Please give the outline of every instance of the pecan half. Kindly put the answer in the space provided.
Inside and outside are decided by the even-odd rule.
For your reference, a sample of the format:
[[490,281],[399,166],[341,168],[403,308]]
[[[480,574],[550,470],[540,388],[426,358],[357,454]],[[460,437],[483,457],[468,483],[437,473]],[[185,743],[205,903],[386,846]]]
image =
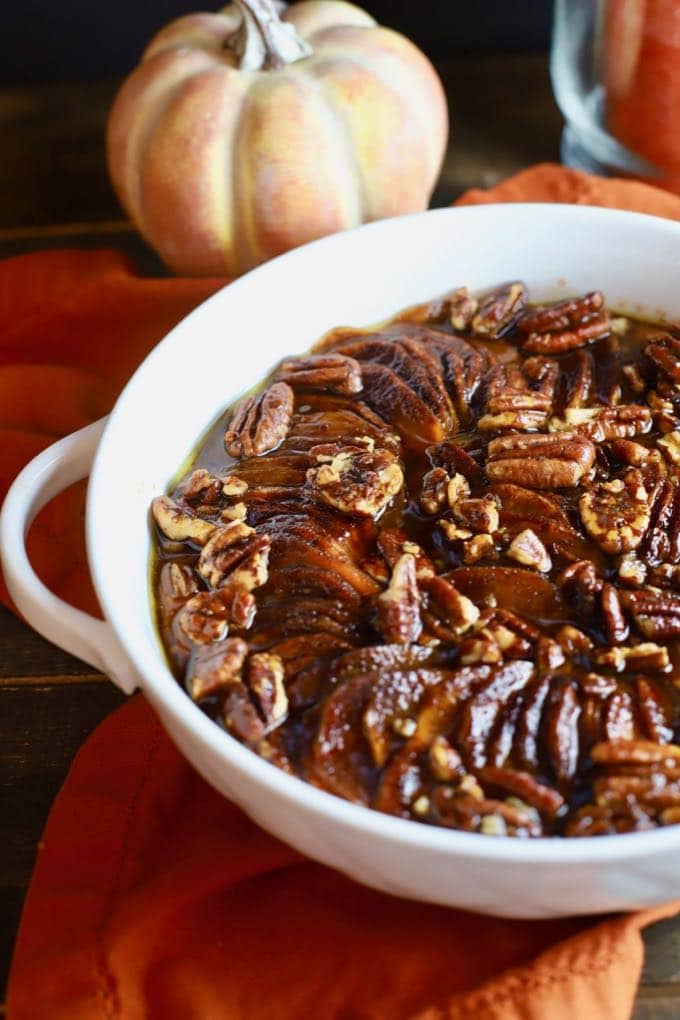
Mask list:
[[571,298],[548,305],[525,310],[517,319],[516,328],[521,332],[527,334],[544,334],[550,332],[558,332],[578,326],[584,321],[599,314],[604,306],[604,295],[599,291],[594,291],[577,298]]
[[377,598],[377,628],[385,641],[400,644],[408,644],[417,641],[422,629],[422,622],[420,614],[420,595],[418,587],[416,571],[416,559],[412,554],[404,553],[398,560],[393,568],[389,587]]
[[328,353],[288,359],[282,362],[276,374],[276,379],[294,386],[321,388],[331,392],[346,395],[356,394],[362,390],[361,367],[357,360],[339,353]]
[[495,368],[487,381],[486,413],[479,419],[478,428],[483,432],[510,428],[521,430],[540,429],[544,427],[552,408],[556,383],[559,375],[558,362],[540,358],[526,359],[521,367],[500,365]]
[[630,552],[640,545],[650,524],[651,512],[649,496],[639,469],[631,468],[620,478],[598,484],[582,495],[579,501],[579,509],[582,522],[587,532],[607,554],[614,555]]
[[557,437],[543,434],[503,436],[493,440],[488,447],[487,475],[494,481],[511,482],[538,489],[548,489],[576,486],[593,465],[595,458],[595,448],[592,442],[584,437],[568,435]]
[[669,593],[663,594],[648,590],[621,592],[622,603],[631,616],[641,634],[650,641],[665,641],[677,639],[680,635],[680,598]]
[[198,571],[213,589],[227,585],[231,587],[250,591],[264,584],[268,577],[268,559],[271,542],[268,535],[256,533],[254,529],[240,521],[234,521],[216,530],[201,552],[198,563]]
[[609,317],[606,313],[592,318],[568,329],[556,332],[532,333],[523,344],[523,349],[528,352],[551,355],[564,353],[581,347],[594,340],[600,339],[610,334],[611,330]]
[[564,419],[554,418],[549,421],[549,430],[554,433],[565,432],[586,436],[597,442],[619,439],[627,439],[649,432],[652,424],[650,408],[639,405],[632,404],[609,407],[567,407]]
[[293,390],[285,381],[272,383],[260,396],[248,396],[237,405],[225,435],[225,448],[230,455],[238,459],[260,456],[273,450],[285,439],[290,425],[294,403]]
[[240,589],[223,589],[199,592],[192,596],[178,612],[173,623],[174,632],[182,644],[182,635],[193,644],[203,644],[221,640],[228,632],[231,623],[240,628],[247,629],[252,625],[256,612],[255,600],[251,593]]
[[322,445],[310,448],[310,456],[320,462],[321,466],[308,469],[307,481],[315,496],[328,505],[349,514],[371,517],[377,516],[401,489],[403,484],[403,473],[395,455],[387,450],[370,450],[348,446],[333,455],[327,454]]

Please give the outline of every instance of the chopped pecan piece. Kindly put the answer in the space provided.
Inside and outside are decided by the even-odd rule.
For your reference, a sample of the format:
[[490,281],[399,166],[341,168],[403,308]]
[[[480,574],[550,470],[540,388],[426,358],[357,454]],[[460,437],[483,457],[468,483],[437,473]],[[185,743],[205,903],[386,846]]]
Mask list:
[[176,612],[179,607],[198,591],[197,577],[191,567],[172,561],[164,563],[160,573],[158,592],[158,603],[162,611]]
[[636,588],[644,584],[647,574],[647,568],[645,564],[640,562],[633,554],[625,554],[621,559],[618,570],[618,578],[624,584]]
[[288,710],[288,699],[284,685],[284,668],[283,663],[279,655],[264,652],[251,655],[248,662],[248,686],[254,696],[268,730],[278,726],[286,717]]
[[377,628],[386,641],[401,644],[408,644],[417,641],[422,629],[422,623],[420,613],[420,596],[418,588],[415,557],[405,552],[394,565],[389,586],[377,599]]
[[638,645],[627,647],[612,647],[597,652],[594,658],[597,664],[610,667],[618,672],[629,670],[645,672],[665,672],[670,664],[668,649],[653,642],[646,642]]
[[444,641],[455,641],[479,620],[479,611],[472,601],[460,593],[454,585],[444,578],[433,576],[420,581],[420,587],[423,593],[423,602],[421,612],[423,621],[429,633]]
[[657,445],[662,448],[664,454],[670,463],[676,465],[680,465],[680,431],[674,430],[666,434],[657,440]]
[[581,496],[579,506],[582,523],[587,532],[607,554],[616,555],[632,551],[640,545],[650,524],[651,508],[643,477],[638,469],[631,468],[622,477],[595,485]]
[[388,566],[393,569],[400,558],[405,553],[414,556],[416,565],[416,575],[419,580],[433,576],[435,572],[433,563],[426,555],[420,546],[410,540],[406,532],[396,528],[383,528],[378,537],[378,546]]
[[223,494],[228,497],[242,497],[248,490],[248,483],[234,474],[229,474],[221,478]]
[[531,567],[543,573],[550,572],[552,565],[552,561],[544,545],[535,533],[530,529],[525,529],[514,538],[507,551],[507,555],[523,565]]
[[214,644],[204,644],[197,647],[191,658],[187,675],[187,684],[191,697],[196,701],[224,690],[234,683],[241,683],[241,674],[248,650],[247,642],[239,638],[229,638]]
[[680,339],[668,333],[662,335],[647,345],[644,353],[656,367],[660,377],[660,381],[664,389],[671,394],[675,394],[680,386]]
[[474,536],[463,541],[462,546],[462,550],[463,562],[467,565],[476,563],[483,558],[493,556],[495,549],[493,538],[490,534],[482,533]]
[[178,495],[184,503],[188,504],[195,513],[201,515],[209,515],[216,512],[222,493],[222,481],[206,469],[196,469],[183,479],[178,488]]
[[461,524],[475,532],[489,534],[497,531],[499,526],[499,516],[497,499],[488,492],[483,498],[467,498],[456,501],[452,504],[453,515]]
[[461,778],[464,773],[461,756],[450,743],[444,735],[438,735],[432,742],[428,750],[429,766],[434,777],[443,782],[451,782],[457,778]]
[[420,506],[423,512],[429,515],[436,515],[446,506],[448,487],[450,479],[448,474],[442,467],[434,467],[423,476],[420,498]]
[[469,293],[467,287],[461,287],[450,294],[447,299],[448,309],[448,318],[450,323],[454,330],[463,331],[469,326],[478,307],[478,302]]
[[227,507],[222,511],[221,516],[222,520],[227,521],[239,521],[244,522],[247,517],[247,507],[245,503],[240,502],[231,505]]
[[172,541],[182,542],[187,541],[203,546],[216,529],[216,525],[197,516],[180,506],[167,496],[161,496],[153,499],[151,507],[154,520],[163,534]]
[[294,386],[321,388],[338,394],[351,395],[362,391],[361,367],[358,361],[340,353],[327,353],[289,359],[282,362],[276,374],[276,379]]
[[[652,390],[647,392],[647,402],[651,410],[655,428],[663,434],[680,429],[680,419],[675,412],[675,405],[673,399],[656,390]],[[675,393],[672,396],[677,397]]]
[[452,510],[456,510],[461,501],[466,500],[470,494],[470,486],[465,476],[460,473],[456,473],[447,481],[446,494],[446,498],[449,506]]
[[486,292],[479,297],[477,310],[471,321],[471,327],[475,334],[491,339],[501,336],[515,321],[526,305],[527,295],[526,287],[522,282],[515,281],[500,286]]
[[462,540],[468,540],[472,538],[472,533],[469,529],[460,527],[457,523],[452,522],[448,520],[442,519],[438,523],[448,541],[455,542]]
[[240,521],[234,521],[215,531],[202,550],[198,562],[198,571],[213,589],[225,586],[250,591],[261,586],[266,582],[268,575],[268,561],[271,542],[268,535],[256,533],[254,529]]
[[487,473],[493,481],[511,482],[538,489],[550,489],[576,486],[593,465],[595,457],[595,448],[591,441],[583,437],[564,434],[560,437],[542,434],[503,436],[493,440],[488,447]]
[[307,480],[314,494],[323,502],[346,513],[370,517],[374,517],[383,511],[391,499],[401,490],[403,483],[403,473],[395,455],[387,450],[369,450],[347,446],[328,459],[322,446],[311,447],[310,456],[320,462],[321,466],[307,470]]
[[285,382],[276,382],[258,396],[248,396],[237,405],[225,436],[225,448],[230,455],[238,459],[263,455],[277,448],[287,435],[291,420],[294,402],[293,389]]

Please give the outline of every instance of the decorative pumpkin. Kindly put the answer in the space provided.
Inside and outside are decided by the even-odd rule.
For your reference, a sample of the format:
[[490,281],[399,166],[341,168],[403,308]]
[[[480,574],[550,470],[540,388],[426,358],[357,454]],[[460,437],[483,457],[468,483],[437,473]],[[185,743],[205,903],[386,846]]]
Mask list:
[[365,222],[425,208],[439,172],[447,137],[446,102],[439,79],[425,56],[406,38],[377,24],[364,10],[340,0],[307,0],[286,8],[269,0],[237,0],[216,14],[189,14],[164,27],[150,43],[139,66],[123,84],[110,113],[107,142],[109,171],[120,201],[147,240],[174,272],[186,275],[236,275],[276,255],[315,238]]

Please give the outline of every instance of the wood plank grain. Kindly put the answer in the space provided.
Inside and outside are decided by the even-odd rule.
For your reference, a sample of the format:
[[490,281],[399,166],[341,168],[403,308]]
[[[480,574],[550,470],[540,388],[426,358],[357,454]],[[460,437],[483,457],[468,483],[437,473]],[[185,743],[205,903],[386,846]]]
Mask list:
[[39,682],[49,683],[74,682],[91,682],[95,679],[103,679],[89,665],[63,651],[37,634],[28,624],[4,607],[0,606],[0,687]]

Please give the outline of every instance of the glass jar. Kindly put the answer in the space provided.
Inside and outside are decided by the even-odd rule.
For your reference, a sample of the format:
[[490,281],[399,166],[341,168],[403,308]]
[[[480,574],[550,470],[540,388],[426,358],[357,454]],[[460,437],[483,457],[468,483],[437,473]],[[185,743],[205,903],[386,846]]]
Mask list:
[[638,177],[680,193],[680,0],[556,0],[551,65],[551,74],[556,98],[566,122],[562,140],[562,159],[566,164],[589,171]]

